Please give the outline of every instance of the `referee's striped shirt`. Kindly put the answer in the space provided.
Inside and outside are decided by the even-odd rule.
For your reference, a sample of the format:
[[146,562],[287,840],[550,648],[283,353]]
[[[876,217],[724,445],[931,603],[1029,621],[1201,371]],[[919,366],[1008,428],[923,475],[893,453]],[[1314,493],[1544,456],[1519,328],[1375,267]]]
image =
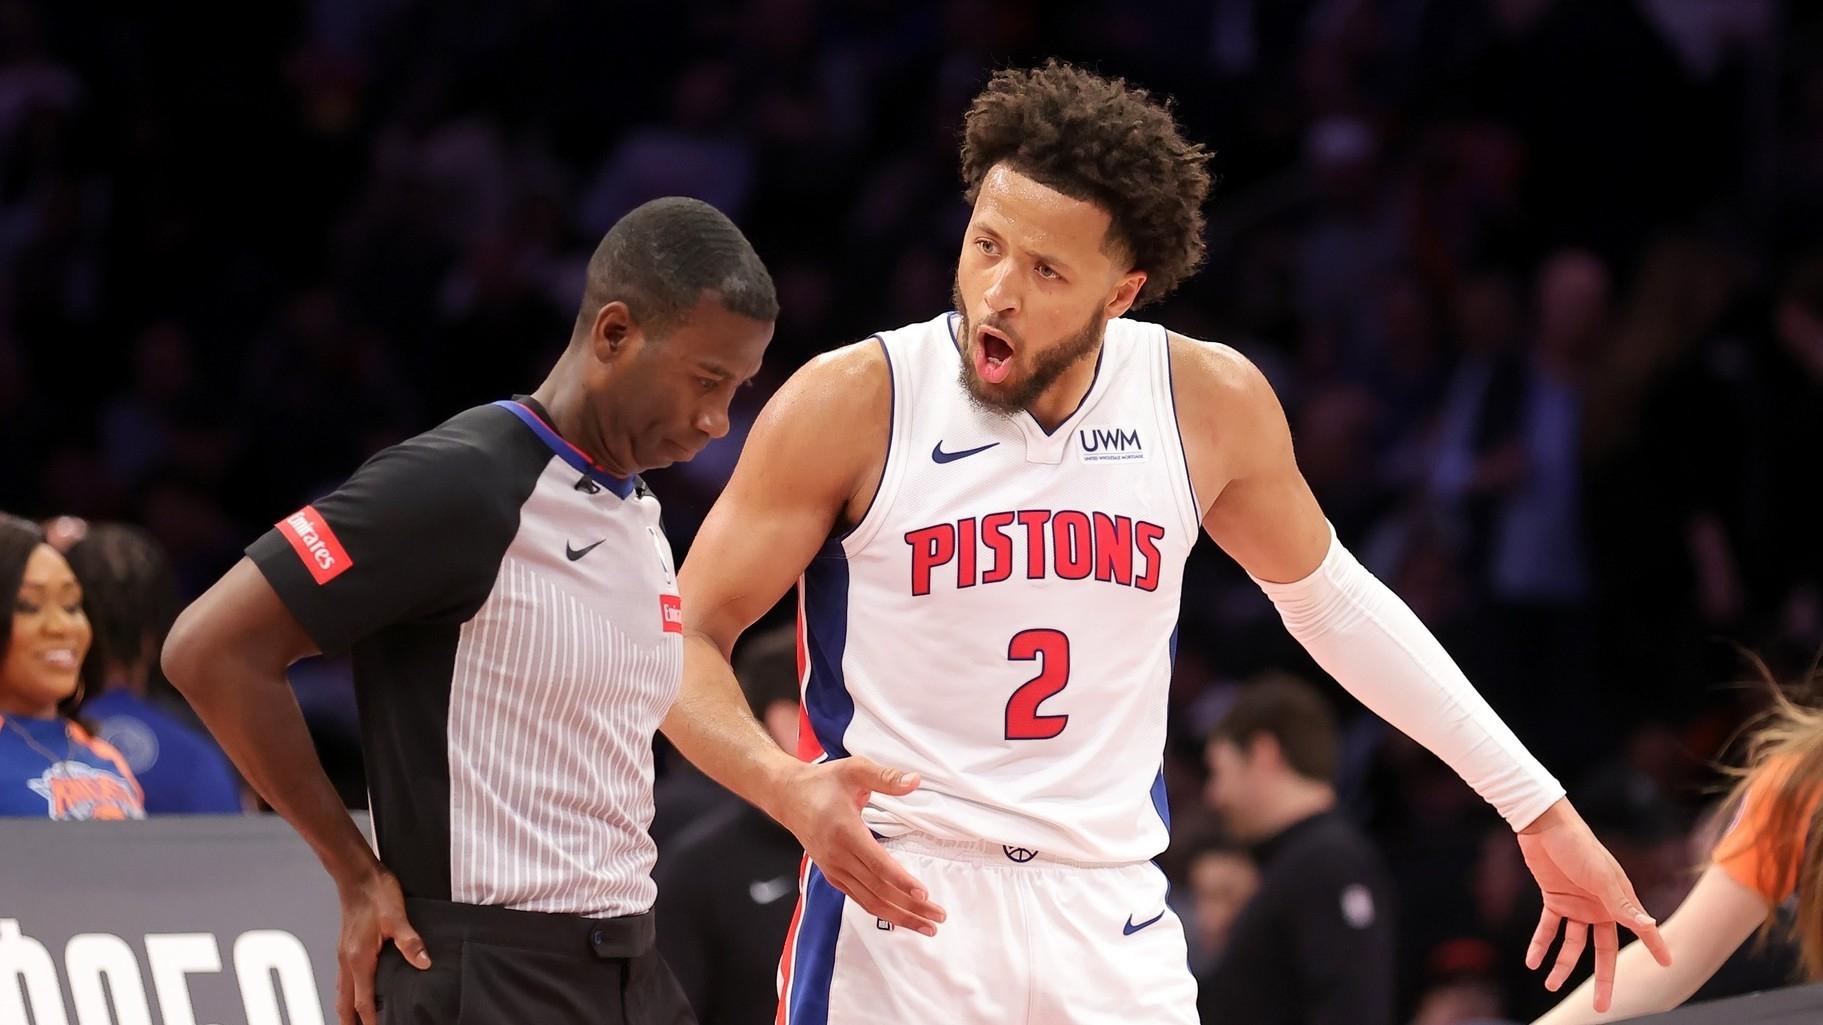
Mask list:
[[536,401],[523,397],[474,409],[370,459],[341,488],[281,521],[248,548],[248,554],[325,654],[351,651],[375,831],[380,855],[409,896],[601,917],[640,913],[652,907],[652,735],[674,699],[682,672],[681,617],[670,550],[661,529],[658,503],[639,481],[610,477],[557,435]]

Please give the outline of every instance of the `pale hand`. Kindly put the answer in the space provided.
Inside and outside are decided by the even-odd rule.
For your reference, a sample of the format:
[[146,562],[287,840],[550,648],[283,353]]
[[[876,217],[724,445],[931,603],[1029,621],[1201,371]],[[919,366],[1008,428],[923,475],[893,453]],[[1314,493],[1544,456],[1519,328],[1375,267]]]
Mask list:
[[774,817],[797,837],[810,859],[830,883],[878,919],[931,936],[945,916],[943,909],[929,900],[928,891],[886,852],[863,822],[860,812],[874,792],[898,796],[914,791],[920,782],[916,774],[885,768],[865,758],[852,756],[818,763],[805,764],[784,782],[778,800],[769,803]]
[[1645,912],[1621,867],[1564,798],[1559,800],[1541,817],[1517,835],[1522,854],[1543,895],[1543,911],[1526,955],[1526,965],[1534,970],[1541,966],[1561,923],[1564,928],[1564,940],[1545,987],[1552,992],[1561,989],[1587,946],[1590,929],[1594,932],[1595,960],[1594,1010],[1605,1013],[1611,1004],[1619,945],[1617,924],[1635,933],[1661,965],[1671,965],[1670,951],[1659,933],[1655,919]]
[[408,962],[420,970],[429,969],[431,962],[423,942],[407,920],[402,892],[394,875],[380,867],[377,873],[341,891],[342,920],[338,948],[337,1012],[339,1025],[378,1025],[380,1020],[374,1001],[374,985],[378,956],[384,944],[391,941]]

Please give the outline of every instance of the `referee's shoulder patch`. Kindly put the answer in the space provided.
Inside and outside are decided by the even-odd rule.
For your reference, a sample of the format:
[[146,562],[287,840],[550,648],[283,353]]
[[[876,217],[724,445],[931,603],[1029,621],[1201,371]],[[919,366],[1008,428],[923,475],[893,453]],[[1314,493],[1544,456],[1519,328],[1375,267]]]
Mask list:
[[276,527],[291,546],[319,586],[326,584],[353,566],[353,562],[332,530],[319,512],[312,505],[307,505],[277,523]]

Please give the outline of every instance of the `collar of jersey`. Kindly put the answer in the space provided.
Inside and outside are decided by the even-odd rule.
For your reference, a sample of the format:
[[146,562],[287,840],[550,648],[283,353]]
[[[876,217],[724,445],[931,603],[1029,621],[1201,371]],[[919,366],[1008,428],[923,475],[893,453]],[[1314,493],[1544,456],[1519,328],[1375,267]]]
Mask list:
[[595,463],[584,453],[557,433],[540,412],[531,405],[529,400],[500,400],[493,404],[511,412],[523,422],[560,458],[581,473],[612,491],[624,500],[633,494],[635,487],[634,479],[614,476]]

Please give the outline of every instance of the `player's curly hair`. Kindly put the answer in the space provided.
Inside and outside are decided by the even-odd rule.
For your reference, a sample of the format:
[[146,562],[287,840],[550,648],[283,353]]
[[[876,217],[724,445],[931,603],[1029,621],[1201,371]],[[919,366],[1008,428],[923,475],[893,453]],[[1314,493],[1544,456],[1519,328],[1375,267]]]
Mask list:
[[1053,58],[1038,68],[997,71],[967,111],[960,159],[967,200],[972,204],[988,171],[1000,162],[1062,194],[1101,206],[1111,215],[1110,241],[1124,248],[1147,278],[1134,306],[1168,295],[1200,266],[1205,257],[1202,207],[1212,185],[1207,147],[1184,139],[1166,102],[1154,101],[1147,91],[1117,78],[1105,78]]

